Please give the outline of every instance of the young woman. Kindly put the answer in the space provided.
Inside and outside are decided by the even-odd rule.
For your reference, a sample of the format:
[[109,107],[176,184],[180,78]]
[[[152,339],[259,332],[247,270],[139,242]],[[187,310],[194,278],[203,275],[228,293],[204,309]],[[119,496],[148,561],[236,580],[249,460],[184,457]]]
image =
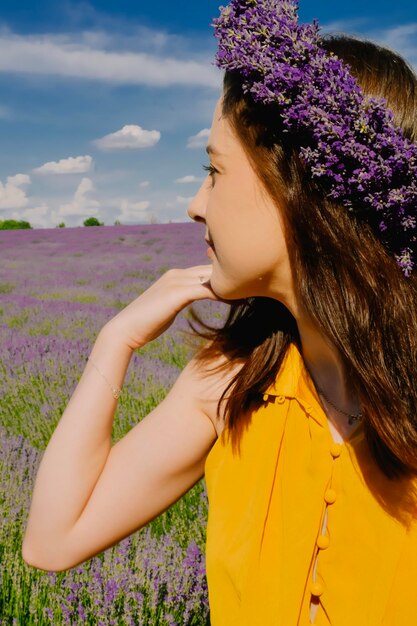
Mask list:
[[[210,173],[188,208],[190,218],[204,222],[212,264],[169,271],[101,329],[83,375],[45,451],[37,476],[22,553],[29,565],[48,570],[67,570],[109,548],[163,512],[205,475],[210,504],[207,534],[207,570],[212,626],[348,626],[410,626],[417,623],[417,510],[415,493],[417,465],[417,282],[414,261],[417,199],[417,78],[400,56],[370,43],[344,37],[315,39],[315,27],[298,26],[295,1],[235,0],[221,13],[218,64],[226,68],[223,92],[214,111],[208,149],[211,158]],[[186,305],[205,298],[231,303],[230,313],[223,329],[197,333],[211,340],[187,365],[162,403],[112,448],[111,433],[116,402],[132,353],[164,332]]]

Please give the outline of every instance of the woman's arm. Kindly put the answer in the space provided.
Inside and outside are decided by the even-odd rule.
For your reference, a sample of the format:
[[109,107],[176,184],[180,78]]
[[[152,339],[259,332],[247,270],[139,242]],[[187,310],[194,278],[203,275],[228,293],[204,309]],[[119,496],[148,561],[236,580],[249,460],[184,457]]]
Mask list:
[[[88,361],[80,380],[48,444],[41,461],[36,478],[29,517],[22,548],[23,558],[31,562],[35,546],[42,546],[43,553],[49,545],[53,550],[73,526],[81,514],[90,496],[105,465],[111,449],[111,436],[114,416],[117,402],[105,380]],[[90,355],[101,371],[115,386],[122,387],[124,379],[133,351],[116,338],[110,326],[104,326],[97,338]]]
[[216,436],[215,426],[203,409],[199,398],[207,383],[191,362],[184,370],[164,401],[112,448],[111,437],[116,401],[106,379],[115,387],[121,387],[133,352],[150,342],[168,329],[181,309],[197,299],[218,299],[204,278],[211,276],[212,266],[197,266],[190,268],[169,270],[144,292],[104,326],[97,339],[90,357],[102,374],[89,362],[48,444],[38,469],[22,551],[23,559],[36,567],[50,570],[68,568],[90,557],[141,527],[164,510],[193,485],[204,474],[204,460]]
[[[141,528],[172,505],[203,477],[206,457],[217,437],[215,424],[205,408],[208,385],[207,376],[193,358],[182,371],[164,400],[112,447],[108,454],[96,455],[96,466],[88,462],[88,451],[77,444],[75,420],[51,443],[50,452],[37,481],[23,553],[24,560],[33,567],[50,571],[61,571],[71,569],[114,545]],[[74,441],[70,458],[66,435]],[[76,467],[77,457],[81,460],[82,467]],[[67,474],[63,475],[62,465],[67,467]]]

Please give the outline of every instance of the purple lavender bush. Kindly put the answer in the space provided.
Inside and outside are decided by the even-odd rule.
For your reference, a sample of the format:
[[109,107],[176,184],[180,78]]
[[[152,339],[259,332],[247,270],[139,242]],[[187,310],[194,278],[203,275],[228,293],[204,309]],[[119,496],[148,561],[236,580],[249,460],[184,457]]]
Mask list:
[[[95,339],[102,326],[169,269],[209,263],[205,254],[204,230],[198,224],[189,223],[0,232],[0,387],[2,398],[0,417],[0,625],[64,624],[196,626],[210,624],[204,554],[207,516],[207,496],[204,480],[200,481],[172,507],[139,531],[78,567],[64,572],[44,572],[28,566],[21,557],[21,547],[37,470],[43,452],[78,382]],[[119,401],[112,434],[113,445],[162,400],[191,356],[193,351],[183,331],[188,328],[186,308],[163,335],[134,354],[125,379],[124,392]],[[228,309],[226,305],[212,301],[199,301],[193,305],[210,322],[224,317]]]
[[214,63],[218,68],[241,75],[243,91],[255,101],[274,108],[282,137],[289,136],[316,185],[327,196],[340,203],[370,225],[389,251],[395,255],[398,264],[406,277],[410,276],[415,264],[417,249],[416,201],[417,197],[417,147],[396,124],[393,112],[386,108],[386,99],[365,96],[347,63],[322,48],[319,22],[303,24],[299,22],[298,0],[233,0],[220,9],[220,16],[213,20],[214,34],[219,44]]

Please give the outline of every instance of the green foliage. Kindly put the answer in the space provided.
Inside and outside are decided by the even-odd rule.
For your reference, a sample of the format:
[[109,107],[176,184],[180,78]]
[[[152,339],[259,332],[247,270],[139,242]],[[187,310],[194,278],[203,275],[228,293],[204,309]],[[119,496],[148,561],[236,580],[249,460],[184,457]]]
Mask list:
[[150,270],[141,269],[134,271],[126,272],[123,274],[125,277],[129,277],[136,278],[144,280],[154,281],[156,278],[155,273]]
[[0,294],[7,294],[12,292],[15,288],[15,284],[9,283],[0,283]]
[[17,314],[5,320],[5,323],[11,328],[20,329],[24,327],[27,323],[29,319],[30,315],[30,311],[28,308],[24,308]]
[[3,220],[5,221],[0,221],[0,229],[4,230],[17,229],[32,229],[32,227],[29,222],[22,220],[18,221],[14,220]]
[[97,303],[99,300],[98,296],[90,293],[82,294],[77,293],[73,293],[71,289],[64,289],[57,292],[51,292],[41,293],[37,292],[30,294],[40,300],[59,300],[71,302],[78,302],[86,304],[93,303]]
[[[137,250],[134,236],[121,231],[109,237],[110,256],[105,258],[99,253],[100,265],[95,267],[89,252],[68,246],[64,253],[54,247],[44,247],[45,238],[27,236],[31,264],[21,255],[3,259],[3,276],[0,282],[0,321],[9,334],[28,338],[22,347],[24,358],[10,350],[7,343],[0,357],[0,378],[3,382],[0,427],[10,436],[19,436],[22,440],[5,447],[0,462],[0,626],[64,626],[69,623],[91,626],[98,624],[134,624],[138,626],[169,626],[209,626],[204,588],[195,592],[194,581],[186,577],[186,567],[195,567],[183,559],[194,541],[204,553],[207,512],[204,484],[201,480],[180,499],[138,532],[80,566],[64,572],[45,572],[29,566],[22,560],[22,543],[37,465],[64,411],[81,375],[89,345],[93,345],[99,329],[116,312],[110,309],[123,309],[161,274],[170,269],[166,257],[159,257],[163,242],[144,227]],[[175,367],[180,374],[191,356],[181,332],[172,328],[144,347],[127,374],[111,433],[112,447],[164,400],[169,390],[167,380],[175,379]],[[167,595],[166,583],[184,575],[178,586],[182,595]],[[28,298],[26,309],[13,295],[22,291]],[[119,590],[111,601],[107,598],[116,583]],[[154,562],[164,575],[154,579]],[[25,268],[35,281],[26,285]],[[45,266],[38,265],[35,253],[45,262]],[[142,252],[149,263],[139,263]],[[67,302],[79,302],[78,306],[67,307]],[[39,337],[48,337],[50,341],[38,341]],[[89,307],[99,301],[100,307]],[[132,262],[125,260],[130,253]]]
[[57,228],[65,228],[66,226],[64,222],[62,222],[55,227]]
[[94,217],[89,217],[91,218],[88,218],[83,222],[84,226],[103,226],[104,224],[103,222],[99,222],[99,220],[98,219]]

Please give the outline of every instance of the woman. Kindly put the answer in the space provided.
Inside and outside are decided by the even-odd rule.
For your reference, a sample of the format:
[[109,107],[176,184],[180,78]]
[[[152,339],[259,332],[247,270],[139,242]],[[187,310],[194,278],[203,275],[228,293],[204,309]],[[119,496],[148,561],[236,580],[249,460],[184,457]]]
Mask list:
[[[218,65],[226,68],[223,93],[215,109],[209,141],[210,173],[188,208],[190,218],[204,222],[213,264],[168,272],[102,328],[80,381],[48,445],[37,476],[23,548],[23,558],[34,567],[60,571],[76,566],[135,532],[174,503],[205,474],[210,504],[207,534],[207,569],[212,626],[378,625],[407,626],[416,623],[417,603],[414,587],[417,574],[417,510],[414,492],[417,465],[416,374],[416,274],[414,270],[417,148],[417,79],[401,58],[372,44],[346,38],[316,39],[315,27],[298,26],[294,1],[235,0],[223,11],[216,27],[220,39]],[[186,366],[164,401],[112,448],[111,433],[116,402],[132,353],[165,331],[185,305],[206,298],[232,303],[224,329],[199,334],[212,339]],[[364,104],[355,76],[366,96],[384,97],[402,134],[397,134],[380,104]],[[331,55],[332,51],[349,64],[350,72]]]

